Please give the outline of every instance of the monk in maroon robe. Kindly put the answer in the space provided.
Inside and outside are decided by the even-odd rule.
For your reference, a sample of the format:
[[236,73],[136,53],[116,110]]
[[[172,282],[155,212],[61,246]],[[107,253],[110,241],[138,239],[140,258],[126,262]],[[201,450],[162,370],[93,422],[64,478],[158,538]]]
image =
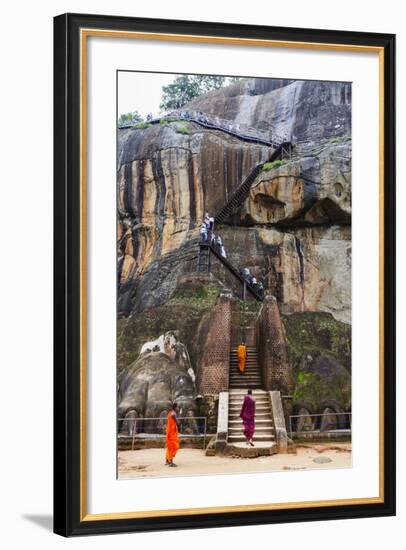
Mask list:
[[240,416],[242,420],[244,429],[243,428],[243,432],[249,445],[254,446],[253,439],[255,428],[255,401],[252,395],[252,391],[253,390],[249,389],[247,395],[245,395],[242,407],[240,412]]

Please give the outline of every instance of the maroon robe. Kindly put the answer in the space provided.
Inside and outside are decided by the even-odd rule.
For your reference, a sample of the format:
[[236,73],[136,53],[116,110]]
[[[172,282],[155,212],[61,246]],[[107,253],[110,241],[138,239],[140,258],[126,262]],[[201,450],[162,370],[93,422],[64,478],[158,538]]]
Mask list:
[[243,404],[241,409],[240,416],[242,420],[244,428],[243,430],[244,434],[247,439],[252,439],[255,429],[255,401],[251,395],[247,394],[244,398]]

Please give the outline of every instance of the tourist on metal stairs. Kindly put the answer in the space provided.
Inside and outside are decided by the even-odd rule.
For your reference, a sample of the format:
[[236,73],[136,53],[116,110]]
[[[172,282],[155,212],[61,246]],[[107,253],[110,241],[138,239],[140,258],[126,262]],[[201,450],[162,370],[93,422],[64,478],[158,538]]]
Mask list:
[[201,242],[207,242],[208,238],[208,236],[207,227],[205,223],[202,223],[200,230],[200,238]]

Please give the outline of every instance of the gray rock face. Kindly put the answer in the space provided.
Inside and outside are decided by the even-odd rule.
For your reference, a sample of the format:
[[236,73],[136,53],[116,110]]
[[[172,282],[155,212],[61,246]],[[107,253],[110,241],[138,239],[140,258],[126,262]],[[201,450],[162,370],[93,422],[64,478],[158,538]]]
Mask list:
[[129,425],[128,419],[161,418],[163,421],[145,421],[144,432],[157,430],[157,425],[162,424],[174,402],[178,403],[179,417],[191,417],[196,416],[196,411],[194,375],[186,348],[182,343],[178,341],[175,333],[168,333],[153,343],[145,343],[137,360],[128,367],[121,375],[119,383],[119,395],[118,418],[126,418]]
[[[351,377],[347,370],[335,359],[322,354],[314,358],[312,357],[304,358],[303,372],[310,374],[311,378],[303,382],[300,386],[299,397],[295,400],[294,407],[296,411],[305,409],[309,411],[313,414],[319,414],[326,411],[337,413],[342,413],[351,408]],[[340,423],[344,422],[344,418],[335,417],[336,422]],[[328,424],[330,420],[326,419],[324,422]]]
[[288,226],[349,225],[351,220],[351,145],[349,141],[333,140],[339,143],[327,142],[311,149],[298,146],[293,159],[286,163],[259,174],[252,186],[249,195],[237,214],[238,224]]
[[342,82],[284,81],[276,80],[259,79],[255,82],[251,81],[232,87],[228,90],[216,90],[189,103],[185,108],[200,110],[205,113],[263,129],[268,129],[273,127],[278,134],[286,134],[293,142],[306,141],[313,141],[351,134],[351,84]]

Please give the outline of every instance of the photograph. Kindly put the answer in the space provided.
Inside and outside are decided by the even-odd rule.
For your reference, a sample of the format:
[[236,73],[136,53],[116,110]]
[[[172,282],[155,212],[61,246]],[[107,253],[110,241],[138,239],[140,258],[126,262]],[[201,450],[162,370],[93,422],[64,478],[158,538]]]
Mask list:
[[117,154],[116,206],[116,284],[117,480],[163,477],[215,475],[352,468],[352,450],[351,209],[352,179],[352,82],[200,74],[184,74],[116,70]]

